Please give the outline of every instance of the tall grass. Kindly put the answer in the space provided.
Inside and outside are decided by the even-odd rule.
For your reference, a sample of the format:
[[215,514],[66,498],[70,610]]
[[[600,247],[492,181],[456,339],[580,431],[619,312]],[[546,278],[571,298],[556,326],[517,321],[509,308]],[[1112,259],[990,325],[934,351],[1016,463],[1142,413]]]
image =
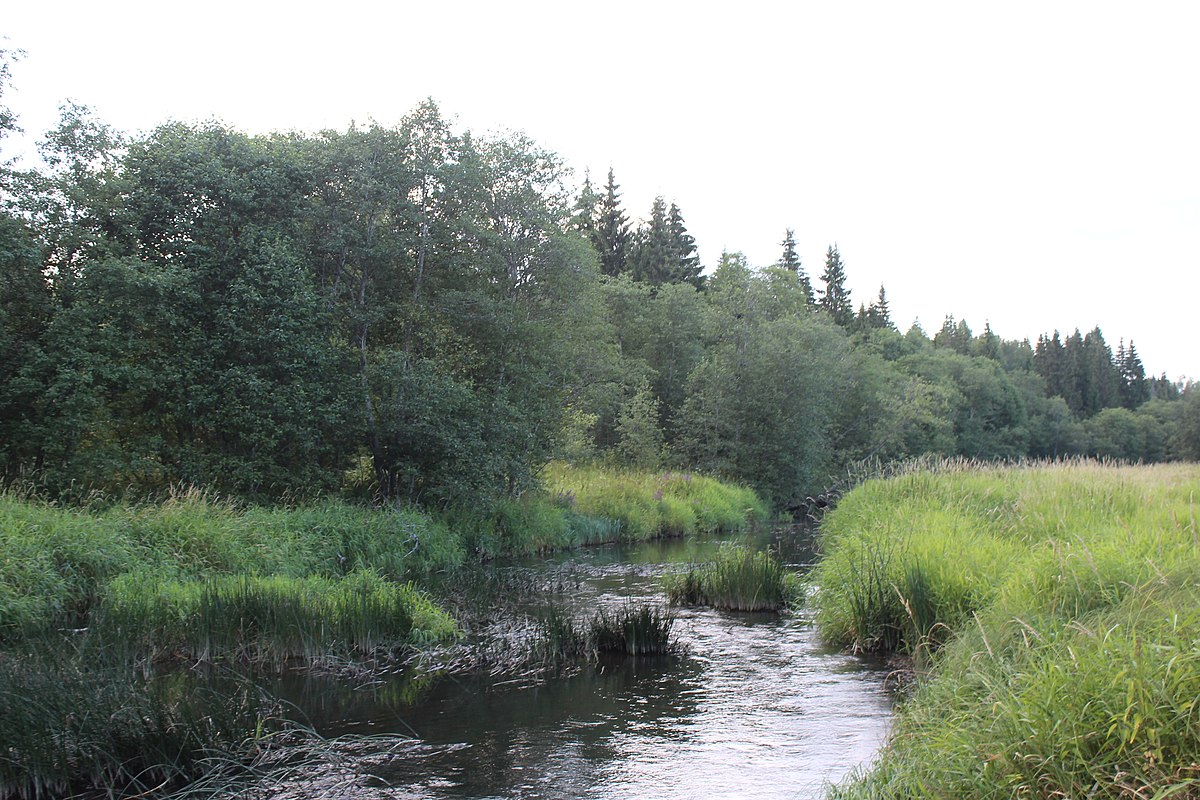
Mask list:
[[590,639],[593,650],[599,654],[640,655],[661,655],[673,652],[675,648],[671,635],[675,619],[670,611],[648,604],[629,604],[612,612],[601,609],[595,613],[590,622]]
[[124,659],[93,642],[77,652],[78,643],[60,643],[46,647],[33,646],[5,652],[0,658],[0,753],[0,797],[30,798],[76,796],[145,796],[188,780],[204,769],[206,760],[221,752],[235,759],[244,756],[246,743],[269,731],[276,708],[247,682],[225,683],[219,690],[199,682],[149,682],[136,676]]
[[241,576],[222,576],[203,580],[156,582],[153,577],[131,572],[109,583],[98,627],[108,639],[132,643],[151,657],[209,661],[225,658],[281,664],[294,657],[314,661],[329,653],[371,654],[378,648],[396,650],[406,645],[431,643],[455,637],[457,630],[454,621],[413,585],[391,582],[370,571],[360,571],[341,579]]
[[542,478],[548,492],[556,496],[564,507],[587,517],[613,521],[613,540],[639,541],[658,536],[677,536],[742,530],[755,520],[768,517],[769,509],[751,489],[692,473],[654,472],[554,462],[546,468]]
[[839,798],[962,797],[1084,797],[1131,798],[1200,797],[1200,725],[1200,649],[1200,541],[1195,502],[1200,493],[1200,467],[1180,465],[1131,467],[1072,461],[1066,464],[914,473],[866,483],[846,496],[824,523],[822,561],[815,571],[819,623],[830,640],[869,649],[892,646],[927,655],[930,671],[903,706],[886,751],[872,770],[836,790]]
[[756,551],[727,543],[722,547],[714,561],[690,566],[687,571],[668,576],[666,580],[667,595],[674,605],[709,605],[717,608],[740,611],[776,611],[798,602],[801,592],[798,576],[784,569],[779,560],[766,551]]

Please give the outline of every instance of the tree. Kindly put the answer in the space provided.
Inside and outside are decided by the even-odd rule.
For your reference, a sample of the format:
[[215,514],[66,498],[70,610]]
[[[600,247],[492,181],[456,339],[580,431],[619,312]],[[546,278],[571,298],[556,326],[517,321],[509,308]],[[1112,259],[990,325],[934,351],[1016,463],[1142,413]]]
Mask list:
[[681,411],[676,450],[688,465],[745,480],[778,508],[796,504],[826,485],[835,454],[831,450],[831,434],[844,385],[847,342],[843,331],[818,317],[789,315],[775,319],[744,319],[710,351],[709,357],[692,372],[687,398]]
[[1120,405],[1120,374],[1113,362],[1113,355],[1106,343],[1098,325],[1084,337],[1083,343],[1080,391],[1083,397],[1083,416],[1091,416],[1106,408],[1112,408]]
[[635,280],[657,286],[661,284],[674,281],[677,264],[674,263],[674,242],[664,198],[659,194],[653,201],[649,220],[641,227],[633,238],[628,261],[629,270]]
[[673,201],[668,212],[668,219],[671,236],[671,249],[673,269],[672,283],[689,283],[699,289],[705,288],[705,282],[694,238],[688,232],[679,208]]
[[781,243],[782,253],[777,265],[792,272],[798,276],[804,289],[808,306],[815,306],[815,300],[810,279],[803,269],[801,260],[796,251],[796,243],[794,237],[794,229],[785,229],[785,239]]
[[591,241],[595,239],[598,208],[600,197],[595,192],[590,179],[590,173],[585,173],[584,183],[574,205],[571,221],[571,226]]
[[972,350],[973,334],[965,320],[956,321],[953,315],[947,315],[940,330],[934,337],[933,341],[935,346],[948,349],[961,355],[970,355]]
[[865,316],[868,327],[879,329],[895,329],[890,316],[890,308],[886,296],[885,287],[881,285],[877,299],[866,309]]
[[1146,378],[1145,371],[1132,339],[1126,349],[1123,339],[1119,345],[1116,361],[1116,366],[1120,377],[1119,394],[1122,406],[1131,410],[1135,409],[1152,398],[1149,383]]
[[659,404],[652,392],[648,382],[644,381],[623,406],[617,420],[616,427],[618,438],[617,450],[623,463],[643,469],[656,470],[662,462],[664,441],[659,421]]
[[831,245],[827,251],[825,267],[821,280],[824,285],[819,302],[819,307],[828,313],[835,324],[844,328],[850,326],[854,319],[854,313],[850,300],[850,291],[845,287],[846,275],[840,253],[835,245]]
[[628,252],[631,238],[628,218],[620,204],[620,196],[612,168],[610,166],[604,191],[599,201],[595,235],[593,242],[600,257],[600,264],[602,273],[609,276],[616,276],[624,273],[627,269]]
[[1180,408],[1176,430],[1172,442],[1172,448],[1177,457],[1191,461],[1200,461],[1200,385],[1192,383],[1179,399]]

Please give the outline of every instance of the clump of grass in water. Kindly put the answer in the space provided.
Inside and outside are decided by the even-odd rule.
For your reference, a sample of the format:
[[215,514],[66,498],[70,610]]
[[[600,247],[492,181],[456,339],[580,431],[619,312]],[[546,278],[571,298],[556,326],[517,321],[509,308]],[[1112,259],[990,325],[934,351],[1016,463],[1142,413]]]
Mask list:
[[798,577],[784,569],[779,560],[766,551],[754,551],[743,547],[728,545],[722,547],[714,561],[689,567],[688,572],[667,576],[667,595],[673,605],[709,605],[721,609],[739,611],[777,611],[799,602],[802,592]]
[[601,609],[581,620],[559,604],[549,604],[537,620],[538,638],[533,650],[533,661],[545,668],[556,669],[596,660],[602,656],[617,655],[630,656],[663,655],[677,652],[677,646],[671,635],[676,617],[668,611],[652,604],[635,604],[631,602],[616,610]]
[[601,609],[592,618],[589,626],[591,646],[598,654],[645,655],[661,655],[671,653],[676,649],[671,637],[675,618],[669,611],[649,604],[635,605],[631,604],[611,613]]

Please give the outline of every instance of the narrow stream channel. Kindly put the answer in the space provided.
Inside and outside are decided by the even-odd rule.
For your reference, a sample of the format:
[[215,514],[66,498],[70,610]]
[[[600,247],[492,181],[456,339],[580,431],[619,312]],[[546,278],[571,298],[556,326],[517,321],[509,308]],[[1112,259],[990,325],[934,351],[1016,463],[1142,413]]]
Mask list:
[[[534,686],[497,684],[497,678],[446,678],[425,690],[414,703],[399,702],[386,690],[332,692],[308,681],[282,687],[322,734],[408,734],[415,741],[400,754],[372,760],[369,772],[379,778],[379,791],[364,790],[362,796],[445,799],[521,798],[555,800],[583,798],[809,798],[872,758],[885,736],[892,709],[881,666],[823,648],[805,612],[793,615],[739,614],[702,609],[679,611],[675,629],[687,655],[623,660]],[[579,610],[640,600],[661,600],[661,574],[712,554],[717,542],[664,541],[632,546],[597,548],[528,560],[504,567],[568,589],[566,598]],[[811,533],[801,527],[773,532],[774,545],[788,563],[803,571],[811,561]]]

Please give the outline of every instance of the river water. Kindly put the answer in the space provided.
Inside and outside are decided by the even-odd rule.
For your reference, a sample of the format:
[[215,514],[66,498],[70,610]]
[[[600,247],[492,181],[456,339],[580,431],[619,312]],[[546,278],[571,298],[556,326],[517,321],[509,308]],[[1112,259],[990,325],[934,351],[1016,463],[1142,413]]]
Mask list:
[[[445,799],[522,798],[531,800],[685,798],[809,798],[874,757],[886,733],[892,706],[881,666],[822,647],[806,613],[786,615],[731,613],[705,609],[679,610],[674,629],[687,654],[680,656],[617,660],[575,674],[530,684],[483,677],[447,677],[420,691],[383,684],[354,688],[302,681],[279,687],[323,735],[400,734],[410,738],[397,750],[394,736],[387,754],[371,753],[366,757],[373,778],[351,796]],[[718,543],[670,540],[638,545],[587,549],[498,567],[564,590],[559,599],[580,612],[634,601],[661,600],[662,573],[711,555]],[[773,531],[771,544],[789,564],[802,571],[811,563],[811,533],[801,527]]]

